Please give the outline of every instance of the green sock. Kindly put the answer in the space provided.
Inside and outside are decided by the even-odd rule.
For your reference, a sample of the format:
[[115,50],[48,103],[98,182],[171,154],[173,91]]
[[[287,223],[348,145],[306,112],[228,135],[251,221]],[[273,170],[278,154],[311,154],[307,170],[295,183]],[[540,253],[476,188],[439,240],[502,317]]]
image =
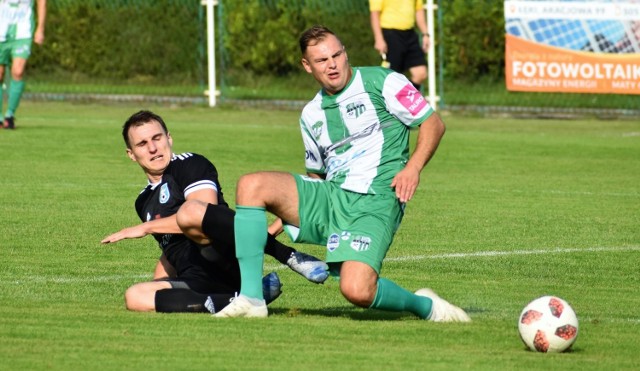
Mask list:
[[13,117],[15,112],[17,109],[20,102],[21,97],[24,90],[25,84],[24,80],[17,81],[12,78],[10,84],[8,91],[8,105],[7,110],[6,117]]
[[267,238],[267,221],[265,208],[237,206],[234,222],[234,228],[236,247],[236,256],[240,265],[241,283],[241,288],[240,293],[251,298],[264,299],[262,287],[262,278],[264,255],[264,248]]
[[416,295],[401,287],[391,281],[384,278],[379,278],[377,282],[377,289],[375,299],[369,308],[396,312],[407,311],[412,313],[423,319],[429,318],[432,308],[432,301],[428,298]]

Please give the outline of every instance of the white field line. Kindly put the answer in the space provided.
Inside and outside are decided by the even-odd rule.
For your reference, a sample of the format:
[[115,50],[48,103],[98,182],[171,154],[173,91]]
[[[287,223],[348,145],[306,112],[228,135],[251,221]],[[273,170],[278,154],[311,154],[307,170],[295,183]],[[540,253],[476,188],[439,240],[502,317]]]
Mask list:
[[31,283],[52,283],[69,284],[82,283],[115,282],[125,280],[138,279],[151,280],[153,277],[152,272],[147,274],[133,274],[127,275],[97,276],[75,277],[65,277],[33,276],[29,276],[12,282],[16,284]]
[[[385,259],[385,263],[396,262],[416,261],[438,259],[451,259],[474,258],[528,255],[562,254],[571,253],[600,252],[611,252],[640,251],[640,246],[629,246],[625,247],[597,247],[575,248],[546,248],[531,250],[495,251],[482,251],[467,253],[448,253],[428,255],[422,255],[391,257]],[[72,277],[29,276],[19,280],[11,281],[15,284],[32,283],[51,283],[70,284],[86,282],[113,282],[136,279],[143,280],[147,280],[152,278],[152,273],[147,274],[141,274],[102,276]],[[270,271],[288,269],[285,265],[279,264],[265,264],[265,270]]]
[[629,251],[640,251],[640,246],[628,246],[626,247],[597,247],[575,248],[548,248],[533,250],[494,251],[483,251],[467,253],[449,253],[429,255],[422,255],[386,258],[384,263],[389,262],[418,261],[432,259],[448,259],[465,258],[488,257],[508,256],[529,255],[538,255],[553,254],[572,253],[595,252],[606,252]]
[[597,196],[620,197],[640,197],[640,193],[616,192],[601,192],[581,191],[577,191],[547,190],[533,191],[513,189],[507,191],[499,189],[486,189],[485,192],[494,193],[499,193],[503,194],[505,193],[528,194],[550,194],[567,195],[590,196]]

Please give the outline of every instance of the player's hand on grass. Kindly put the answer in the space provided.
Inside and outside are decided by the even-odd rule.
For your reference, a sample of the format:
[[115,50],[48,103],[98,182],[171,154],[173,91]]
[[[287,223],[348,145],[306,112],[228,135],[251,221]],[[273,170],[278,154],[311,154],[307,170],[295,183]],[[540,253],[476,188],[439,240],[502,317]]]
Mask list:
[[395,192],[397,197],[400,201],[404,203],[409,201],[413,196],[418,186],[420,179],[420,171],[414,169],[408,166],[396,174],[391,184],[391,188],[395,188]]

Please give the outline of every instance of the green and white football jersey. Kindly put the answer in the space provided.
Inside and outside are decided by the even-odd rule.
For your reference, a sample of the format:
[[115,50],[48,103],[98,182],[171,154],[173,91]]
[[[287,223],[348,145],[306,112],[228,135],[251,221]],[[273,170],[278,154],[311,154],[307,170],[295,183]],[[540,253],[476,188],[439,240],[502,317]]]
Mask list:
[[34,19],[33,4],[33,0],[0,0],[0,42],[3,42],[7,40],[8,33],[15,27],[15,34],[13,39],[17,40],[24,39],[29,39],[33,37],[34,27],[35,23]]
[[361,67],[353,69],[352,79],[340,93],[332,96],[325,94],[322,89],[303,109],[300,122],[305,151],[305,165],[308,172],[312,173],[325,174],[327,180],[338,183],[342,189],[365,194],[380,194],[394,192],[390,185],[394,176],[404,168],[409,157],[409,129],[420,125],[435,111],[404,75],[379,67]]

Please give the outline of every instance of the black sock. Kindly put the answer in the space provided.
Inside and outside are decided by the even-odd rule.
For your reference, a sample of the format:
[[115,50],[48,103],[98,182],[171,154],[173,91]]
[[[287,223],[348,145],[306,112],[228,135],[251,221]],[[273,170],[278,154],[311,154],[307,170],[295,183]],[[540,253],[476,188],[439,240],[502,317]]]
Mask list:
[[202,230],[206,236],[210,239],[212,245],[221,253],[226,252],[227,254],[231,253],[235,258],[235,250],[234,223],[235,211],[227,207],[224,206],[209,204],[202,221]]
[[[209,205],[203,218],[202,225],[202,229],[205,235],[210,239],[212,247],[219,253],[223,255],[235,257],[235,247],[234,224],[235,211],[227,207],[216,205]],[[285,264],[291,253],[296,251],[296,250],[277,241],[274,236],[268,234],[267,243],[264,250],[265,254],[270,255],[283,264]]]
[[265,253],[273,257],[281,263],[286,265],[287,261],[292,253],[296,251],[296,250],[288,246],[281,243],[273,236],[269,234],[267,237],[267,242],[265,248]]
[[201,294],[188,289],[164,289],[156,292],[155,297],[155,304],[156,312],[163,313],[188,312],[209,313],[215,313],[219,311],[229,304],[231,298],[235,296],[234,294]]

